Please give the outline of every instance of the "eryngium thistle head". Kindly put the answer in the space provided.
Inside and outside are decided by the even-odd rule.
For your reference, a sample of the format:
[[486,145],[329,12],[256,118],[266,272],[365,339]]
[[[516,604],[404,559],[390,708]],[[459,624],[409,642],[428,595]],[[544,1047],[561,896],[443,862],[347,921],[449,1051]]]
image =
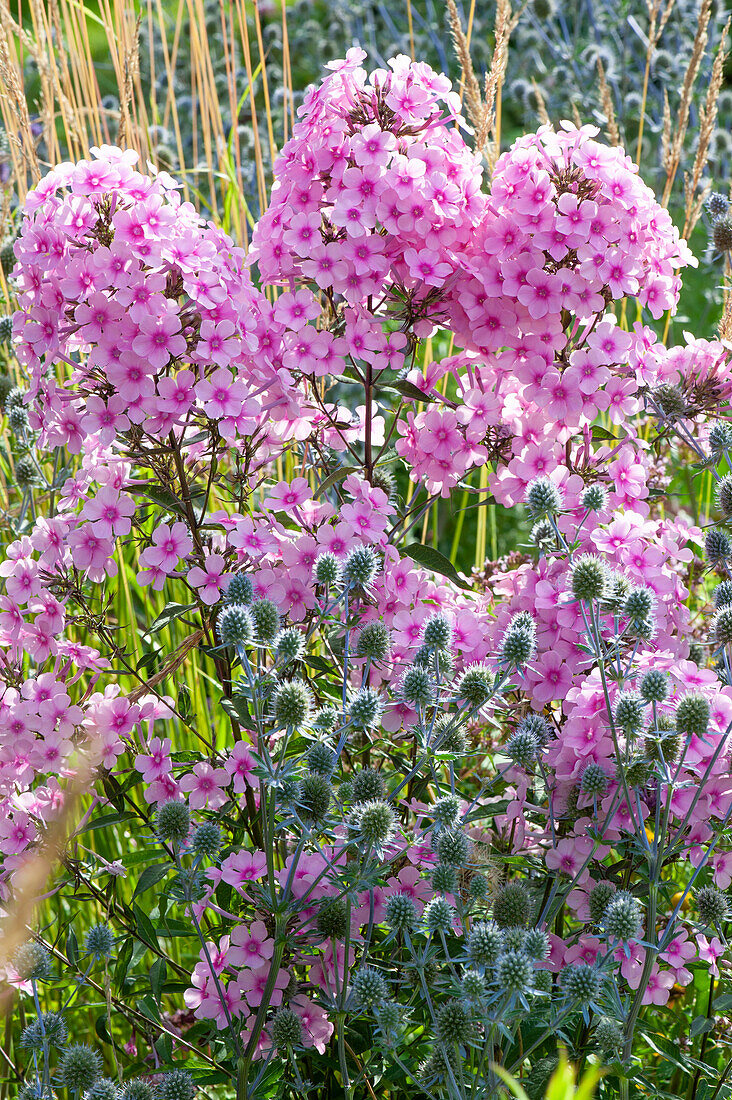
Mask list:
[[713,887],[703,887],[697,891],[695,901],[700,920],[706,925],[718,925],[729,917],[729,900],[726,894]]
[[664,383],[654,389],[652,395],[657,405],[666,417],[673,420],[683,417],[686,411],[687,404],[685,396],[679,387],[670,383]]
[[318,933],[326,937],[336,939],[341,939],[345,936],[348,925],[348,915],[346,901],[341,898],[323,902],[318,909],[317,922]]
[[85,939],[85,944],[87,952],[99,958],[110,958],[116,941],[113,933],[109,926],[105,923],[99,923],[88,930]]
[[155,829],[158,836],[161,840],[175,844],[179,844],[186,840],[190,827],[190,813],[187,803],[171,799],[162,804],[157,811],[155,819]]
[[434,700],[434,687],[429,672],[423,667],[412,665],[404,673],[401,685],[401,694],[404,701],[416,710],[426,707]]
[[351,776],[353,802],[360,803],[381,799],[384,793],[385,787],[384,781],[379,771],[372,768],[364,768]]
[[454,867],[463,867],[468,860],[471,847],[469,839],[463,831],[446,829],[440,831],[436,836],[434,847],[437,855],[441,863],[448,864]]
[[26,407],[18,405],[11,408],[8,413],[8,423],[11,430],[18,436],[23,436],[26,431],[29,427],[29,416]]
[[181,1070],[173,1070],[163,1076],[158,1086],[161,1100],[194,1100],[197,1089],[192,1077],[186,1072]]
[[732,250],[732,217],[725,213],[713,218],[710,233],[713,246],[715,251],[720,253]]
[[24,398],[25,392],[21,387],[13,386],[7,394],[4,404],[4,411],[8,414],[15,408],[22,408],[24,405]]
[[194,854],[207,858],[213,858],[220,849],[222,840],[221,829],[215,822],[204,822],[196,828],[191,840],[191,848]]
[[378,692],[367,687],[357,693],[351,700],[349,708],[349,717],[355,729],[360,730],[373,730],[379,725],[383,711],[383,700]]
[[103,1078],[99,1077],[94,1083],[84,1094],[84,1100],[117,1100],[118,1096],[118,1087],[116,1082],[108,1078]]
[[718,505],[726,521],[732,516],[732,474],[727,474],[717,483],[716,490],[716,498]]
[[6,315],[1,317],[0,318],[0,344],[8,343],[12,336],[13,320],[11,315]]
[[466,952],[471,961],[480,966],[490,966],[495,963],[502,948],[502,936],[498,925],[491,921],[475,923],[468,933],[466,940]]
[[309,725],[312,709],[312,695],[307,685],[299,679],[294,680],[280,684],[275,693],[273,702],[275,722],[279,729],[290,727],[294,730],[301,730]]
[[615,894],[616,890],[615,886],[609,882],[604,881],[600,881],[593,888],[589,896],[589,902],[590,918],[592,922],[596,924],[601,921],[607,908],[609,903]]
[[457,824],[460,817],[460,803],[458,798],[453,795],[448,795],[438,800],[432,807],[432,813],[435,823],[443,827],[451,827]]
[[563,985],[569,996],[583,1005],[587,1005],[595,1000],[600,990],[602,981],[599,972],[586,963],[576,963],[565,968],[562,972]]
[[520,926],[524,927],[528,924],[532,914],[532,905],[528,889],[524,884],[518,881],[508,883],[499,890],[493,902],[493,915],[496,922],[501,928]]
[[625,601],[624,610],[625,615],[635,620],[644,620],[653,616],[655,605],[655,596],[652,590],[644,586],[633,586],[627,594]]
[[533,973],[533,965],[529,956],[522,951],[509,950],[499,956],[495,965],[496,982],[501,992],[516,993],[526,993],[531,985]]
[[377,851],[382,849],[393,838],[396,824],[396,817],[394,811],[389,803],[379,800],[369,800],[354,807],[351,816],[351,824],[365,845],[374,847]]
[[381,1002],[387,998],[388,990],[385,980],[374,968],[366,966],[356,972],[352,981],[352,994],[357,1006],[363,1009],[368,1009]]
[[68,1039],[68,1030],[63,1016],[58,1012],[49,1012],[43,1014],[41,1018],[35,1020],[21,1032],[20,1043],[24,1048],[32,1050],[42,1050],[45,1042],[49,1047],[63,1047]]
[[712,620],[712,633],[716,641],[725,644],[732,642],[732,605],[722,607],[715,615]]
[[614,715],[616,724],[627,734],[633,734],[638,732],[642,729],[644,721],[644,703],[640,695],[633,691],[626,691],[619,694],[616,701]]
[[362,629],[358,637],[356,649],[358,655],[377,661],[383,661],[388,657],[390,650],[390,632],[383,622],[371,622]]
[[145,1080],[141,1078],[137,1078],[131,1080],[123,1085],[118,1092],[118,1100],[154,1100],[155,1094],[151,1085]]
[[450,864],[443,863],[435,866],[432,873],[432,885],[437,894],[455,894],[457,887],[457,874],[455,866]]
[[623,1032],[620,1026],[613,1020],[607,1017],[602,1017],[595,1028],[594,1037],[598,1047],[601,1051],[610,1052],[619,1050],[622,1044],[623,1038]]
[[654,702],[661,702],[665,700],[668,694],[668,678],[666,673],[656,669],[652,669],[645,673],[640,682],[640,694],[642,699],[647,703]]
[[522,732],[527,731],[532,733],[541,747],[544,747],[552,737],[552,733],[546,719],[540,715],[535,713],[529,713],[522,718],[518,724],[517,728],[517,732]]
[[48,977],[51,971],[51,958],[47,949],[41,944],[34,941],[29,941],[18,949],[14,957],[14,965],[20,977],[25,980],[33,979],[42,980]]
[[19,488],[24,489],[34,484],[37,480],[37,471],[33,461],[29,458],[18,458],[15,463],[15,481]]
[[433,650],[441,650],[449,647],[452,640],[452,626],[448,618],[439,612],[430,616],[422,626],[422,637],[424,645]]
[[301,659],[305,651],[305,637],[297,627],[289,627],[280,631],[276,638],[274,643],[278,661],[285,664]]
[[471,879],[468,886],[468,892],[470,897],[479,901],[483,900],[488,897],[489,889],[489,883],[487,878],[481,874],[475,874]]
[[90,1088],[100,1075],[101,1060],[99,1054],[91,1048],[83,1044],[72,1044],[65,1051],[62,1057],[57,1070],[57,1076],[62,1086],[73,1092],[83,1092]]
[[530,929],[526,934],[523,948],[526,954],[532,959],[539,961],[546,959],[549,955],[550,945],[548,935],[543,931],[539,929]]
[[516,926],[503,929],[501,934],[502,940],[502,951],[524,951],[524,945],[526,936],[526,932],[521,926]]
[[400,1029],[403,1019],[403,1009],[399,1004],[390,1001],[386,1001],[379,1004],[374,1007],[374,1013],[379,1029],[384,1033],[392,1033],[396,1032]]
[[728,210],[729,202],[726,196],[720,192],[711,192],[705,200],[705,205],[711,217],[717,217],[723,214]]
[[364,589],[369,586],[376,576],[379,566],[379,560],[376,551],[368,546],[354,547],[347,555],[342,565],[342,582],[347,586]]
[[331,552],[326,551],[317,557],[314,564],[314,575],[317,583],[328,587],[339,584],[341,580],[341,561]]
[[333,770],[335,762],[335,754],[332,748],[323,742],[316,742],[308,749],[307,756],[307,761],[308,767],[311,772],[327,776],[331,774]]
[[609,782],[609,778],[601,765],[591,761],[585,768],[582,774],[580,785],[582,792],[591,797],[599,797],[605,794],[608,788]]
[[706,533],[704,545],[706,558],[709,564],[713,565],[722,563],[728,560],[732,554],[732,546],[728,535],[723,531],[719,529],[713,528]]
[[533,984],[535,991],[550,994],[552,990],[552,975],[551,971],[545,970],[535,970],[533,974]]
[[445,714],[440,717],[435,724],[434,730],[433,741],[436,751],[453,754],[457,756],[464,754],[468,748],[468,739],[465,729],[454,721],[453,715]]
[[462,991],[464,996],[470,1000],[480,1000],[483,996],[485,992],[485,980],[481,974],[477,971],[470,969],[464,973],[462,981]]
[[532,527],[530,534],[530,541],[540,549],[547,549],[550,545],[556,541],[556,533],[551,523],[548,519],[540,519]]
[[581,499],[583,507],[591,511],[600,511],[606,506],[607,500],[607,492],[603,486],[595,484],[587,487],[584,492]]
[[562,500],[560,492],[549,477],[541,476],[531,481],[527,487],[525,501],[530,512],[535,518],[555,514],[561,508]]
[[517,764],[523,767],[530,767],[535,761],[538,754],[539,746],[535,735],[529,730],[516,730],[505,746],[506,754]]
[[591,554],[584,554],[575,561],[571,573],[571,581],[572,593],[575,599],[587,602],[599,599],[604,595],[608,576],[606,567],[600,558]]
[[618,891],[609,901],[602,918],[602,922],[606,931],[610,937],[625,941],[638,938],[641,928],[641,910],[638,902],[632,894],[624,891]]
[[7,398],[9,394],[14,387],[13,379],[7,374],[0,372],[0,408],[4,409]]
[[269,643],[273,641],[279,631],[280,614],[278,608],[271,600],[264,598],[252,602],[249,609],[256,639],[263,643]]
[[470,1042],[474,1035],[475,1031],[472,1015],[468,1007],[463,1001],[454,1000],[445,1004],[438,1010],[435,1023],[436,1033],[438,1040],[446,1044],[464,1044]]
[[470,707],[477,708],[483,705],[491,698],[493,678],[489,669],[486,665],[476,663],[469,666],[463,673],[458,683],[457,692],[458,698],[468,703]]
[[303,1025],[301,1017],[294,1011],[284,1006],[277,1009],[270,1025],[270,1034],[274,1048],[279,1054],[286,1053],[289,1048],[300,1046],[302,1042]]
[[732,448],[732,425],[724,422],[720,422],[713,425],[709,431],[709,445],[712,453],[719,454]]
[[0,252],[0,267],[7,278],[13,270],[16,261],[14,249],[14,241],[11,240],[3,242]]
[[678,704],[675,716],[676,731],[680,734],[695,734],[702,737],[707,731],[710,715],[710,708],[708,700],[702,695],[695,693],[689,693],[681,698]]
[[723,581],[718,585],[713,594],[714,604],[717,609],[732,604],[732,581]]
[[389,897],[386,902],[385,911],[387,924],[393,929],[404,930],[414,927],[417,921],[417,914],[415,902],[409,894],[397,893]]
[[454,665],[453,657],[449,650],[434,650],[423,644],[414,655],[413,664],[420,667],[425,668],[434,673],[436,667],[441,679],[447,679],[451,677]]
[[523,615],[516,615],[511,621],[502,639],[500,655],[502,660],[521,666],[525,665],[534,655],[536,647],[536,632],[535,625],[532,620]]
[[249,576],[243,573],[237,573],[232,576],[224,593],[224,599],[226,603],[246,605],[251,603],[253,596],[253,584]]
[[331,783],[327,777],[316,773],[307,773],[301,781],[298,803],[300,809],[300,813],[304,820],[317,823],[322,821],[327,815],[332,795]]
[[447,933],[451,931],[455,912],[454,908],[444,897],[434,897],[425,908],[423,916],[425,925],[428,931],[433,933],[438,932]]
[[243,645],[251,641],[253,636],[253,624],[248,609],[244,604],[236,603],[225,604],[218,617],[217,624],[217,632],[223,645]]
[[340,723],[340,712],[333,707],[323,707],[314,716],[312,724],[315,729],[327,733],[332,733]]

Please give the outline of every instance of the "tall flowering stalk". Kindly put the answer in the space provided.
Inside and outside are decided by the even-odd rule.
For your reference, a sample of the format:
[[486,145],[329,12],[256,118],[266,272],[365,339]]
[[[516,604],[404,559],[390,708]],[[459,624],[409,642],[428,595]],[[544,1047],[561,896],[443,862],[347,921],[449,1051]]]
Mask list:
[[[723,521],[731,517],[728,349],[697,337],[668,349],[646,322],[674,309],[690,251],[622,149],[602,145],[591,127],[543,127],[500,156],[489,179],[464,140],[459,100],[446,78],[401,56],[369,75],[356,48],[307,94],[248,254],[195,212],[166,172],[140,173],[134,155],[109,146],[54,169],[28,194],[14,257],[13,371],[4,400],[16,468],[27,465],[2,565],[0,750],[2,889],[12,920],[13,890],[59,814],[82,755],[95,776],[54,888],[65,902],[77,888],[99,911],[85,966],[73,930],[39,924],[35,943],[7,962],[5,981],[32,1000],[38,1021],[23,1030],[29,1096],[49,1096],[52,1079],[92,1100],[115,1094],[95,1050],[61,1034],[75,1007],[62,999],[54,957],[88,983],[104,961],[105,1043],[117,1024],[128,1036],[112,1067],[127,1100],[190,1098],[207,1074],[245,1098],[334,1090],[354,1099],[382,1079],[390,1096],[493,1097],[507,1073],[523,1075],[538,1096],[560,1058],[558,1043],[606,1065],[605,1096],[649,1080],[638,1054],[658,1011],[703,973],[711,975],[709,1014],[724,947],[730,881],[730,538],[720,526],[701,532],[665,498],[672,441],[715,477]],[[435,499],[470,493],[476,469],[499,506],[518,509],[529,542],[469,581],[414,535]],[[722,575],[710,624],[699,548]],[[140,636],[117,617],[121,590]]]

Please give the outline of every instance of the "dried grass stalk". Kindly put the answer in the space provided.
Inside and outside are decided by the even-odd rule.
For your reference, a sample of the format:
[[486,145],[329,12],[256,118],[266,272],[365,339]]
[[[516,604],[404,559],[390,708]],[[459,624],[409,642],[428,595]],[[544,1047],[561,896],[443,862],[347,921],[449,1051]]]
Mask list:
[[682,235],[687,240],[693,230],[701,214],[705,197],[709,190],[709,184],[698,194],[701,178],[708,159],[709,148],[718,112],[718,99],[724,78],[724,69],[728,53],[727,39],[732,21],[729,17],[722,32],[712,68],[712,73],[704,104],[700,111],[699,134],[697,149],[690,179],[686,181],[685,192],[685,219]]
[[698,75],[700,66],[708,42],[708,27],[711,11],[711,0],[702,0],[691,56],[682,85],[680,101],[676,122],[667,157],[664,161],[664,168],[666,172],[666,182],[662,198],[662,205],[667,206],[681,158],[684,140],[686,135],[694,86]]
[[617,126],[611,94],[609,87],[606,80],[604,69],[601,59],[598,56],[597,61],[598,79],[600,94],[600,99],[606,119],[606,129],[607,135],[612,145],[617,146],[621,144],[619,131]]

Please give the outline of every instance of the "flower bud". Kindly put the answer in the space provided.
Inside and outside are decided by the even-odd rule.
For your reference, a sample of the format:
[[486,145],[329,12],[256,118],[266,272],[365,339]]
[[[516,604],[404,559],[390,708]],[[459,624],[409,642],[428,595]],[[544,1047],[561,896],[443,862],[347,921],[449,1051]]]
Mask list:
[[320,934],[328,938],[341,939],[345,937],[348,926],[348,920],[347,905],[344,899],[338,899],[323,902],[318,910],[317,921],[317,927]]
[[458,698],[468,703],[471,708],[478,708],[485,704],[492,696],[492,677],[489,668],[482,664],[477,663],[471,665],[465,670],[460,679],[457,690]]
[[379,725],[383,711],[383,701],[378,692],[366,686],[351,699],[349,710],[349,715],[352,725],[358,730],[373,730]]
[[619,694],[616,701],[614,715],[616,724],[627,734],[635,734],[643,728],[644,718],[644,703],[640,696],[635,691],[626,691]]
[[373,768],[364,768],[351,776],[352,790],[352,797],[355,802],[359,803],[382,799],[384,794],[385,786],[382,774]]
[[600,797],[606,793],[609,783],[609,779],[602,766],[594,762],[589,762],[585,768],[582,774],[580,786],[583,793],[591,797]]
[[278,661],[282,664],[288,664],[294,661],[302,659],[305,651],[305,639],[301,631],[295,627],[282,629],[275,639],[275,648]]
[[280,616],[279,611],[275,604],[270,599],[260,599],[252,602],[250,609],[250,614],[253,624],[255,637],[259,642],[267,644],[273,641],[278,633]]
[[326,817],[330,805],[332,794],[331,784],[325,776],[314,773],[307,773],[301,781],[298,801],[303,819],[310,822],[319,823]]
[[342,581],[345,586],[363,589],[368,587],[374,580],[379,567],[379,561],[376,552],[370,546],[354,547],[347,555],[342,567]]
[[501,932],[497,924],[490,922],[478,922],[473,925],[466,938],[466,953],[473,963],[482,966],[491,966],[496,962],[502,946]]
[[51,959],[48,950],[41,944],[34,941],[29,941],[18,949],[14,957],[14,966],[20,976],[23,980],[42,980],[48,977],[51,971]]
[[597,925],[602,919],[609,903],[615,894],[616,890],[615,886],[609,882],[605,881],[600,881],[593,888],[589,897],[590,920]]
[[641,917],[640,906],[633,895],[625,891],[617,891],[609,901],[602,918],[602,922],[607,933],[610,937],[624,941],[637,938],[641,930]]
[[162,1076],[159,1086],[161,1100],[193,1100],[197,1090],[193,1080],[187,1072],[180,1070],[174,1070]]
[[427,706],[434,700],[434,689],[431,678],[427,670],[417,665],[411,665],[404,673],[401,686],[401,694],[404,701],[410,706],[417,710]]
[[729,901],[726,894],[713,887],[703,887],[697,891],[695,899],[700,921],[707,926],[716,926],[728,919],[730,910]]
[[307,753],[307,763],[310,771],[321,775],[328,776],[332,774],[335,763],[335,754],[332,748],[328,745],[322,742],[316,742],[309,749]]
[[415,926],[417,919],[417,913],[414,900],[410,895],[402,893],[396,893],[387,898],[385,910],[386,922],[392,928],[398,930],[407,930]]
[[602,982],[600,973],[586,963],[578,963],[567,967],[562,972],[563,985],[571,999],[578,1001],[582,1005],[589,1005],[599,994]]
[[442,650],[448,648],[452,641],[452,626],[446,616],[436,613],[428,618],[423,625],[422,634],[424,644],[431,650]]
[[641,697],[646,703],[655,702],[662,702],[667,698],[668,692],[668,676],[663,672],[656,669],[652,669],[645,673],[640,682],[640,693]]
[[442,830],[437,834],[435,846],[435,850],[441,863],[448,864],[457,867],[462,867],[467,862],[470,850],[470,841],[464,832],[456,830]]
[[719,529],[713,528],[706,533],[705,540],[705,556],[710,565],[714,565],[723,563],[729,559],[732,554],[732,545],[728,536],[725,532]]
[[581,498],[583,507],[589,510],[598,512],[604,509],[607,503],[607,493],[604,487],[598,484],[587,486]]
[[475,1033],[475,1026],[469,1008],[463,1001],[453,1000],[441,1006],[437,1013],[435,1024],[437,1039],[446,1044],[465,1044],[470,1042]]
[[681,698],[678,704],[675,717],[676,730],[679,734],[686,735],[695,734],[702,737],[707,733],[710,715],[710,708],[708,700],[700,694],[690,693]]
[[435,897],[426,905],[423,916],[426,928],[430,933],[438,932],[447,933],[451,931],[455,912],[454,907],[442,897]]
[[195,831],[191,840],[191,850],[197,855],[208,858],[213,858],[220,849],[222,840],[220,827],[214,822],[203,822]]
[[334,586],[340,583],[341,579],[341,564],[336,555],[330,552],[324,552],[317,557],[314,564],[314,574],[317,583],[327,587]]

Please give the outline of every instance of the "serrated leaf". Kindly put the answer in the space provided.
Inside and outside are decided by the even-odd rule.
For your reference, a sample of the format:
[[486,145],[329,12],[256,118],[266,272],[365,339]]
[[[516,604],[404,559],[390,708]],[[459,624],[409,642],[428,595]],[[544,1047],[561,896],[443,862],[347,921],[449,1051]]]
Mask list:
[[164,863],[156,864],[146,868],[139,877],[133,897],[134,899],[158,883],[165,877],[173,865],[168,862]]
[[427,569],[446,577],[463,590],[472,590],[472,586],[458,572],[453,564],[440,552],[434,548],[418,543],[411,543],[404,548],[404,552],[418,564]]

